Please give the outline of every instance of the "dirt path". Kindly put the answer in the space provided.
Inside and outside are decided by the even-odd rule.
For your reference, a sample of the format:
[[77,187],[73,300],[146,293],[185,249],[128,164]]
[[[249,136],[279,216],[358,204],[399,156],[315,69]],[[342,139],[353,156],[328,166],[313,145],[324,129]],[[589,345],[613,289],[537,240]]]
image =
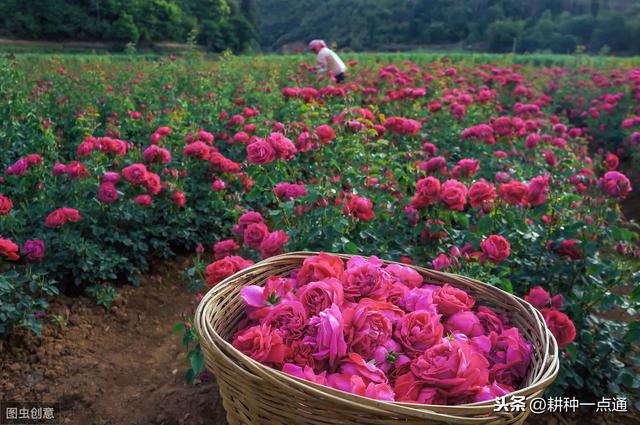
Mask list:
[[0,399],[59,402],[65,424],[87,425],[92,424],[213,424],[224,423],[222,408],[217,402],[217,389],[213,383],[192,386],[184,384],[185,351],[178,336],[171,336],[171,327],[185,315],[191,315],[193,295],[188,293],[179,275],[189,259],[182,258],[168,263],[143,280],[140,288],[125,286],[120,289],[122,295],[110,312],[106,312],[91,299],[60,297],[52,306],[50,312],[68,317],[68,327],[47,326],[42,340],[27,334],[19,335],[0,346]]
[[626,175],[630,179],[633,190],[624,201],[621,205],[621,207],[625,217],[629,220],[634,220],[638,223],[640,223],[640,171],[633,169],[632,164],[628,161],[621,164],[620,171]]
[[[53,52],[84,52],[89,53],[114,51],[115,42],[109,42],[90,41],[74,40],[61,40],[57,41],[45,40],[24,40],[0,38],[0,51],[4,49],[23,51],[27,53],[33,53],[42,50]],[[151,44],[144,44],[136,46],[139,52],[159,51],[176,52],[184,51],[190,48],[189,44],[169,41],[164,41]],[[197,46],[197,50],[206,51],[203,46]]]

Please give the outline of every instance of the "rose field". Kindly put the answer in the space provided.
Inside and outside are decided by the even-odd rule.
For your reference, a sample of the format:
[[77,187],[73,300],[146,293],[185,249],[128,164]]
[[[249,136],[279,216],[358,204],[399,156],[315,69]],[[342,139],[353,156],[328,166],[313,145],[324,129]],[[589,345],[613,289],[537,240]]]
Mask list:
[[[2,394],[60,402],[61,396],[41,387],[37,392],[18,392],[25,378],[7,365],[28,368],[44,359],[21,354],[55,331],[61,341],[74,330],[73,312],[60,313],[60,303],[91,299],[87,306],[99,312],[95,320],[107,327],[121,315],[123,294],[152,293],[150,277],[168,266],[183,295],[159,289],[171,313],[148,306],[165,330],[153,338],[183,343],[184,355],[163,356],[158,365],[177,374],[185,394],[213,402],[216,389],[194,395],[192,387],[211,383],[193,321],[195,306],[212,287],[261,260],[296,251],[323,252],[292,273],[249,286],[241,292],[248,317],[228,341],[244,355],[290,375],[350,393],[386,401],[452,405],[489,400],[520,388],[536,348],[507,317],[452,286],[434,287],[406,264],[474,278],[521,298],[539,310],[559,347],[560,372],[544,395],[570,397],[593,403],[605,397],[625,398],[634,419],[640,406],[640,320],[640,253],[637,220],[640,215],[640,63],[632,59],[549,56],[397,54],[346,54],[348,77],[343,85],[309,72],[314,58],[304,55],[203,57],[191,52],[182,56],[72,56],[22,55],[0,58],[0,337]],[[140,356],[145,357],[144,329],[126,329],[139,344]],[[81,339],[103,341],[91,331]],[[444,357],[439,367],[437,380],[430,369]],[[345,262],[330,253],[353,255]],[[446,381],[449,372],[465,383]],[[209,419],[224,421],[220,409]],[[382,265],[381,258],[406,265]],[[153,423],[179,423],[155,418]]]

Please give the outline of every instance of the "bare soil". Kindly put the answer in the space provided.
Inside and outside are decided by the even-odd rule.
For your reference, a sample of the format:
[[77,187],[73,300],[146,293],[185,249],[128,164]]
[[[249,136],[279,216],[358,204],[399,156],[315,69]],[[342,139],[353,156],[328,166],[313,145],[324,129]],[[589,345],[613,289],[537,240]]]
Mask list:
[[[47,52],[72,53],[81,52],[90,53],[108,52],[113,51],[115,43],[93,41],[73,40],[27,40],[0,38],[0,52],[5,51],[12,51],[28,53]],[[143,52],[156,51],[169,53],[170,52],[181,52],[191,48],[188,44],[169,41],[164,41],[151,44],[144,44],[136,46],[138,52]],[[195,48],[203,52],[207,50],[200,45]]]
[[120,288],[121,296],[115,299],[113,307],[108,313],[91,298],[62,296],[54,299],[49,312],[67,317],[68,324],[65,328],[52,324],[46,325],[42,339],[26,332],[13,335],[8,341],[0,342],[0,401],[43,401],[59,403],[64,424],[100,425],[107,424],[225,424],[222,407],[218,402],[217,388],[214,383],[185,384],[186,352],[179,337],[171,335],[171,326],[193,312],[194,295],[188,293],[179,273],[187,267],[188,258],[178,258],[156,268],[153,273],[144,278],[139,288],[124,285]]
[[633,169],[631,161],[621,163],[620,171],[626,175],[630,180],[633,190],[624,201],[621,206],[624,217],[628,220],[635,220],[636,223],[640,224],[640,170]]

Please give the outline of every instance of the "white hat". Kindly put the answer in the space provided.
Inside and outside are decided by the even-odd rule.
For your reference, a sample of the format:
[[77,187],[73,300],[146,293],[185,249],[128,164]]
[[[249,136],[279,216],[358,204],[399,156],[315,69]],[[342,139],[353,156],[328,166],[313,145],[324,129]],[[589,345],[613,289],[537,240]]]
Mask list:
[[315,39],[317,40],[312,40],[308,45],[309,48],[312,49],[326,47],[326,45],[324,41],[323,40],[319,40]]

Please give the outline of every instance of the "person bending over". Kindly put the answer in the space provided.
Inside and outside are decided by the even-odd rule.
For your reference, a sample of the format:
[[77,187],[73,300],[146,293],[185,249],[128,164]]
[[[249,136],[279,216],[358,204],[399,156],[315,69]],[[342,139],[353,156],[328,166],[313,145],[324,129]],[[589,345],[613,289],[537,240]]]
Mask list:
[[309,49],[315,52],[317,56],[317,61],[319,65],[316,69],[316,73],[321,73],[328,72],[335,78],[336,82],[340,84],[344,82],[347,68],[345,64],[335,52],[328,48],[323,40],[314,40],[309,43]]

